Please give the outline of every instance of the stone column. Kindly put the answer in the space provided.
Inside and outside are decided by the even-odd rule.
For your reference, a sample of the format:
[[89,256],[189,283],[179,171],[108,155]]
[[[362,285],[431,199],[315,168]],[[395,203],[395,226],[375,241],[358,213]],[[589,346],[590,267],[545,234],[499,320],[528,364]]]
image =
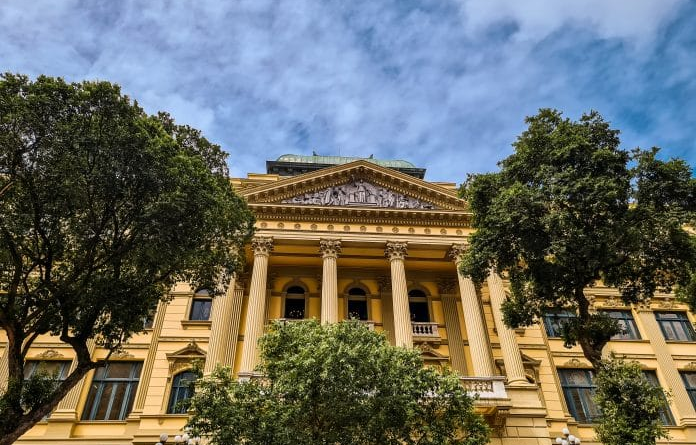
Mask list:
[[493,361],[486,328],[482,312],[481,304],[474,284],[471,278],[463,276],[460,270],[462,258],[468,246],[463,244],[456,244],[451,247],[449,254],[456,266],[465,324],[473,368],[473,375],[479,377],[494,376]]
[[489,290],[493,316],[502,351],[505,368],[507,376],[508,384],[514,386],[524,386],[529,384],[526,378],[520,350],[515,335],[514,331],[506,327],[504,323],[501,307],[505,299],[505,293],[502,281],[499,275],[493,271],[490,271],[487,281]]
[[392,296],[394,319],[394,325],[395,345],[409,348],[413,347],[412,330],[408,298],[407,286],[404,263],[405,256],[407,255],[407,243],[403,242],[387,242],[385,252],[385,256],[390,260],[392,289]]
[[341,244],[340,240],[334,239],[320,239],[320,250],[323,260],[323,268],[321,294],[321,323],[334,323],[338,321],[338,303],[337,280],[337,270],[336,263],[338,254],[341,252]]
[[230,341],[236,342],[236,338],[230,340],[230,328],[232,324],[233,315],[233,306],[234,294],[236,287],[236,276],[233,276],[224,295],[219,295],[213,300],[211,328],[210,333],[209,344],[204,367],[204,375],[210,374],[218,364],[226,363],[225,357],[226,347]]
[[456,293],[456,281],[448,278],[439,280],[438,285],[438,289],[441,297],[449,348],[449,354],[452,369],[462,375],[467,375],[467,371],[464,342],[461,332],[461,323],[458,313],[457,304],[458,296]]
[[273,241],[271,237],[255,237],[252,241],[252,246],[254,253],[254,261],[247,308],[246,321],[243,349],[240,367],[240,373],[248,374],[253,372],[258,362],[258,341],[263,332],[265,320],[265,312],[266,294],[269,254],[273,249]]
[[655,354],[661,373],[665,379],[672,396],[672,401],[678,412],[678,416],[683,422],[683,419],[696,419],[696,412],[673,359],[671,355],[663,334],[655,317],[654,313],[648,305],[642,305],[637,308],[638,316],[645,331]]

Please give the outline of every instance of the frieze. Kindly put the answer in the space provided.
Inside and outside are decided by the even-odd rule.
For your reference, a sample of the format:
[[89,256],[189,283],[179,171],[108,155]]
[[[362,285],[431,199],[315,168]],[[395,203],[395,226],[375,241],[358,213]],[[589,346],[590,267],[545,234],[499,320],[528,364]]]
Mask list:
[[426,209],[430,210],[439,208],[430,203],[393,191],[381,186],[358,179],[348,183],[329,187],[318,191],[306,193],[290,198],[282,200],[281,203],[308,205],[333,206],[350,206],[407,209]]

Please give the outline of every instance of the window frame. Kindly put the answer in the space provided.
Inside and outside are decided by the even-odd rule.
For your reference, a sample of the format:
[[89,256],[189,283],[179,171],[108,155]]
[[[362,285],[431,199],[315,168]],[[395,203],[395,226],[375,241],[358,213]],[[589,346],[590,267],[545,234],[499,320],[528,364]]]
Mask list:
[[[641,340],[642,338],[641,334],[631,310],[625,309],[608,309],[599,311],[607,315],[611,318],[618,321],[620,324],[622,321],[627,328],[625,333],[620,333],[611,337],[611,341],[626,341]],[[621,314],[621,317],[615,317],[611,314]]]
[[[370,296],[368,291],[361,285],[350,285],[346,290],[344,294],[345,302],[345,309],[346,319],[350,321],[350,308],[351,302],[360,302],[365,304],[365,311],[366,319],[355,319],[361,321],[371,321]],[[359,294],[350,294],[354,289],[363,292],[362,296]]]
[[[309,297],[308,288],[302,284],[294,283],[290,283],[286,288],[283,294],[281,312],[281,318],[288,320],[303,320],[308,318],[308,301]],[[303,312],[302,317],[293,317],[287,316],[287,300],[303,300]],[[289,292],[290,290],[296,288],[303,289],[303,293]],[[296,297],[301,295],[302,298]]]
[[[686,311],[655,311],[654,316],[666,341],[673,341],[696,342],[696,333]],[[687,338],[679,338],[679,334],[674,338],[670,338],[668,334],[668,330],[665,325],[670,326],[672,332],[676,334],[679,332],[685,332]],[[666,314],[673,314],[677,316],[676,318],[661,318]],[[674,326],[679,326],[680,330],[674,329]]]
[[[140,381],[140,377],[143,365],[143,361],[115,361],[107,363],[104,367],[99,368],[94,372],[81,418],[82,421],[124,421],[131,412],[135,397]],[[131,366],[128,377],[112,378],[106,377],[110,366],[117,364],[127,364]],[[121,385],[126,385],[118,412],[118,417],[115,419],[110,419],[113,408],[114,401],[119,398],[117,391]],[[103,419],[97,419],[97,413],[102,403],[101,401],[106,387],[111,384],[109,391],[109,397]],[[93,391],[95,392],[93,397],[90,397]]]
[[[683,370],[679,372],[686,390],[689,396],[693,406],[696,408],[696,371],[688,370]],[[688,376],[694,376],[694,386],[691,386],[689,381]]]
[[[408,290],[407,294],[409,307],[409,318],[412,323],[433,323],[433,315],[431,306],[430,301],[430,297],[427,291],[419,287],[415,287]],[[414,320],[413,311],[411,311],[411,302],[421,304],[419,303],[424,303],[425,305],[428,321],[418,321]],[[423,295],[414,296],[410,295],[414,292],[419,292]]]
[[[191,303],[191,307],[189,313],[188,321],[205,322],[210,321],[212,313],[212,298],[208,297],[201,297],[193,296]],[[197,309],[197,304],[207,304],[208,308],[207,307],[208,318],[194,318],[194,314]]]
[[561,339],[560,331],[561,327],[560,322],[567,319],[577,318],[577,314],[573,311],[568,309],[563,309],[561,310],[555,309],[543,312],[543,321],[544,329],[548,338]]
[[656,370],[642,370],[643,374],[648,382],[654,386],[663,389],[662,400],[663,398],[663,406],[660,410],[659,414],[660,420],[664,426],[676,426],[676,421],[671,410],[668,400],[664,392],[664,389],[660,383]]
[[[569,412],[578,423],[583,424],[589,424],[596,423],[601,415],[600,412],[593,416],[591,410],[600,411],[593,399],[595,394],[596,386],[594,383],[594,372],[592,369],[578,368],[559,368],[557,370],[562,392]],[[582,372],[588,379],[590,384],[577,384],[569,382],[567,373],[572,372]],[[576,406],[575,399],[572,395],[575,390],[579,397],[580,407]],[[577,414],[581,411],[582,417]]]
[[[187,381],[185,385],[181,385],[180,379],[186,374],[190,374],[195,376],[194,382],[200,378],[200,375],[191,369],[185,369],[178,372],[172,376],[166,411],[166,414],[171,414],[175,415],[180,414],[186,414],[186,411],[181,412],[177,411],[177,405],[179,405],[179,409],[181,409],[180,402],[190,399],[194,394],[190,385],[191,381]],[[180,390],[183,390],[184,396],[180,396]]]

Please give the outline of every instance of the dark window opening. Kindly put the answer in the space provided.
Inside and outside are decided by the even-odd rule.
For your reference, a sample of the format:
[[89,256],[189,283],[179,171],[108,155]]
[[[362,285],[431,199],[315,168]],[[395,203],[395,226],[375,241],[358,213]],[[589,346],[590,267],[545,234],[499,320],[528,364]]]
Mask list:
[[198,374],[191,371],[185,371],[176,375],[173,381],[171,391],[168,407],[168,414],[183,414],[187,412],[187,404],[185,403],[193,394],[193,384],[198,378]]
[[422,290],[414,289],[409,292],[409,308],[412,322],[430,322],[429,309],[426,294]]
[[368,309],[366,300],[358,300],[348,299],[348,318],[358,320],[368,320]]
[[283,317],[287,319],[305,319],[305,290],[299,286],[292,286],[287,289],[284,312]]

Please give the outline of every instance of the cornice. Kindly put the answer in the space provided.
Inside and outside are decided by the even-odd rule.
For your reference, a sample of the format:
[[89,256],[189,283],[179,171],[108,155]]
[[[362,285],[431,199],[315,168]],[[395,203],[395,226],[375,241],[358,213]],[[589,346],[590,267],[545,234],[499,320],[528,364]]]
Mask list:
[[414,225],[423,226],[439,226],[469,228],[471,221],[471,214],[463,211],[425,210],[411,209],[386,209],[382,208],[376,209],[353,207],[345,207],[333,206],[329,207],[273,203],[251,203],[249,206],[258,219],[298,221],[359,223],[370,224]]

